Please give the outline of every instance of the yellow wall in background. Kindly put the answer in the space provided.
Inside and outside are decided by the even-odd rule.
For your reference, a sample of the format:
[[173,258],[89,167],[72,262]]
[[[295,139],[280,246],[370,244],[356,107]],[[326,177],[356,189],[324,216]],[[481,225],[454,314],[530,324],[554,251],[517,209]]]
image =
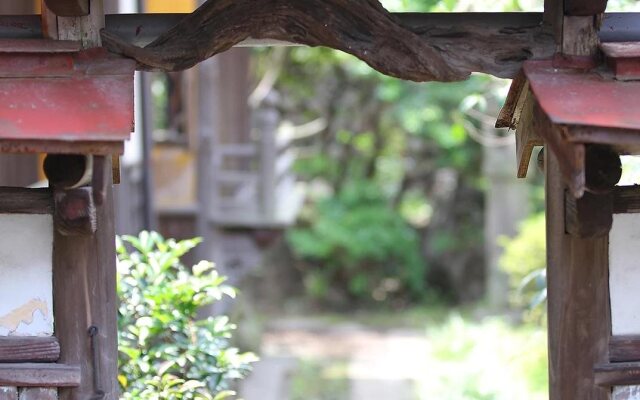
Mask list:
[[196,0],[145,0],[145,11],[149,13],[189,13],[195,10],[196,6]]

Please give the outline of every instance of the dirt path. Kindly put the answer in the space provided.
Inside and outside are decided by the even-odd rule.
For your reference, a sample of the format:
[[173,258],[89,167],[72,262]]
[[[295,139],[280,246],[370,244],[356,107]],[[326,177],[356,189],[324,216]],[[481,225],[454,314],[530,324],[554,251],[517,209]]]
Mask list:
[[262,360],[255,368],[253,373],[244,383],[240,396],[246,400],[416,400],[415,384],[420,378],[419,373],[427,370],[423,356],[428,350],[428,342],[423,332],[403,330],[381,331],[355,324],[328,325],[320,321],[306,320],[277,321],[263,336],[261,356]]

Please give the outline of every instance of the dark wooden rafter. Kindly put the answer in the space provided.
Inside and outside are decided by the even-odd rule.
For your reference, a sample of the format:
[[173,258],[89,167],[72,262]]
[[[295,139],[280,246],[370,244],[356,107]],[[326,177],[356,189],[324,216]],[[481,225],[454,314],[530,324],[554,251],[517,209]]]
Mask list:
[[85,16],[89,14],[90,7],[89,0],[45,0],[47,7],[55,14],[59,16],[68,17],[74,17]]
[[525,59],[546,57],[552,54],[554,49],[552,37],[544,32],[539,23],[521,26],[490,28],[469,14],[469,23],[464,26],[440,26],[406,23],[390,13],[376,0],[351,1],[347,0],[210,0],[144,48],[133,45],[109,31],[102,31],[103,45],[113,52],[137,59],[140,69],[156,69],[172,71],[185,69],[250,38],[277,40],[312,46],[323,46],[340,50],[358,57],[380,72],[398,78],[415,81],[454,81],[466,79],[474,71],[485,72],[504,77],[513,77]]

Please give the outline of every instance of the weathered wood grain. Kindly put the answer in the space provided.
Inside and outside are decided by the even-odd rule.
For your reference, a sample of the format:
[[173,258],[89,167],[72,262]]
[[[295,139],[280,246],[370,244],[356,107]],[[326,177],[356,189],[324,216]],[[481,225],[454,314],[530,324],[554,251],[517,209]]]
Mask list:
[[57,400],[57,389],[49,388],[24,388],[20,390],[19,396],[19,400]]
[[33,387],[78,387],[81,379],[80,368],[76,366],[57,364],[24,363],[26,364],[0,364],[0,386]]
[[18,363],[55,362],[59,359],[60,351],[59,341],[54,337],[0,337],[0,363]]
[[465,79],[473,71],[487,72],[498,76],[513,77],[523,61],[532,57],[543,58],[553,54],[555,47],[552,36],[546,33],[538,22],[523,26],[518,24],[494,27],[485,25],[475,17],[469,16],[469,23],[413,24],[405,18],[402,22],[383,8],[377,0],[350,1],[344,0],[210,0],[167,32],[143,48],[131,45],[108,31],[102,31],[103,44],[112,51],[136,59],[141,69],[158,69],[174,71],[188,68],[249,38],[277,40],[312,46],[326,46],[354,55],[382,73],[403,79],[417,81],[452,81]]
[[640,336],[612,336],[609,342],[609,361],[614,362],[619,362],[640,361]]
[[53,214],[53,199],[52,192],[48,189],[34,189],[6,187],[0,187],[0,213],[9,214]]

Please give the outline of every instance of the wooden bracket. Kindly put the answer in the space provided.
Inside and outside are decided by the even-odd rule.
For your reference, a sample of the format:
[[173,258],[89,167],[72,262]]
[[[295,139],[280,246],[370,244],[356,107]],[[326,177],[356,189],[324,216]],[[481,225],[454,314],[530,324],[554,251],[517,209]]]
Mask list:
[[565,233],[581,238],[589,238],[602,237],[608,235],[613,223],[613,196],[611,193],[607,194],[594,194],[587,192],[580,198],[575,198],[571,193],[565,192]]
[[54,219],[54,223],[56,228],[62,235],[67,236],[90,235],[96,232],[96,211],[92,189],[87,187],[64,190],[58,189],[54,191],[54,202],[55,206]]
[[533,107],[535,100],[528,88],[528,83],[526,89],[522,96],[522,105],[519,113],[516,134],[516,152],[518,167],[517,178],[526,178],[530,161],[534,147],[544,145],[544,140],[535,132],[533,117]]
[[536,132],[533,125],[533,107],[535,100],[531,92],[524,73],[520,72],[513,82],[509,91],[505,104],[501,110],[496,123],[496,128],[507,128],[515,130],[516,140],[516,154],[518,167],[517,174],[517,178],[526,178],[533,150],[535,146],[544,146],[544,141]]

